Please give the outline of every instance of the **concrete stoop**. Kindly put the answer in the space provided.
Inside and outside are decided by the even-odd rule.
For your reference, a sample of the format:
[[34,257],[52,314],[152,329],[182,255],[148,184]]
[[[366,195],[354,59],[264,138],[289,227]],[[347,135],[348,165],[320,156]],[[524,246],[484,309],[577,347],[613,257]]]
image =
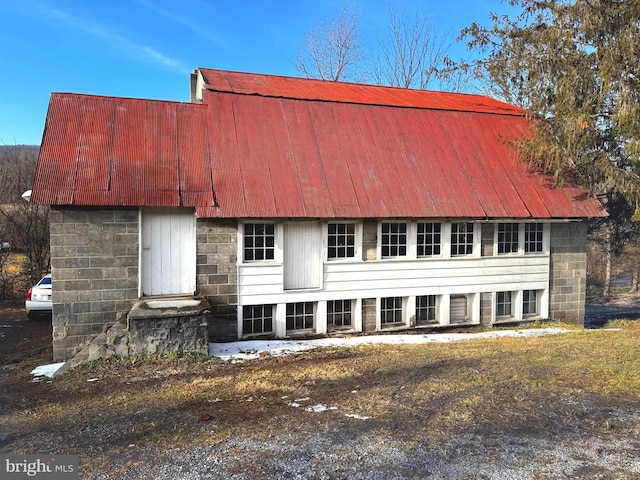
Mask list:
[[205,299],[193,297],[176,297],[166,298],[147,299],[137,302],[127,316],[127,324],[117,322],[96,338],[62,366],[54,375],[60,375],[84,363],[100,359],[141,355],[165,354],[171,352],[191,352],[208,355],[208,344],[209,304]]

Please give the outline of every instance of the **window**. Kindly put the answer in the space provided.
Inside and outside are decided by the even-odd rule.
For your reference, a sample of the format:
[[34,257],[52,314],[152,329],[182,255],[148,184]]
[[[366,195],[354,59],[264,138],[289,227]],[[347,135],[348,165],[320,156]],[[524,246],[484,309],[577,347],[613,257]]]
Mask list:
[[518,253],[518,235],[519,225],[516,223],[500,223],[497,225],[498,233],[497,244],[498,254]]
[[381,254],[382,258],[393,258],[395,257],[406,256],[407,250],[407,223],[382,223],[382,240],[381,244],[382,248]]
[[351,223],[328,223],[328,259],[355,258],[355,224]]
[[295,331],[313,329],[314,323],[314,306],[313,302],[301,302],[297,303],[290,303],[286,305],[286,329],[289,331]]
[[244,224],[244,260],[247,261],[273,260],[275,251],[275,225],[266,223],[258,223],[254,224]]
[[335,300],[327,302],[327,327],[329,330],[334,329],[338,329],[347,327],[352,328],[352,300]]
[[402,315],[402,297],[387,297],[381,299],[381,323],[382,325],[398,323],[402,323],[403,320]]
[[496,317],[508,317],[512,316],[512,292],[497,292],[496,297]]
[[451,256],[471,255],[473,253],[474,239],[474,227],[473,223],[453,223],[451,226]]
[[436,308],[436,295],[428,295],[426,296],[418,296],[416,299],[416,324],[421,325],[433,323],[437,321]]
[[543,239],[544,223],[525,223],[525,253],[543,253]]
[[274,305],[257,305],[255,306],[243,306],[243,335],[270,333],[273,332],[273,317]]
[[537,291],[533,290],[524,290],[523,293],[523,316],[532,316],[538,314],[538,298]]
[[439,256],[441,252],[441,223],[417,223],[417,257]]

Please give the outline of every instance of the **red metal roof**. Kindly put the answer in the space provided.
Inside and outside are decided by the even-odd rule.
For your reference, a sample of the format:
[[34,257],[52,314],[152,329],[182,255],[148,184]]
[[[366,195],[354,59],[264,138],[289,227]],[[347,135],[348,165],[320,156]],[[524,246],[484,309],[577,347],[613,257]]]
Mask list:
[[520,108],[488,97],[477,95],[400,88],[309,79],[237,72],[200,68],[205,88],[212,91],[276,97],[346,103],[356,103],[373,105],[467,111],[521,115],[525,112]]
[[205,83],[202,104],[195,104],[56,93],[51,98],[32,196],[32,202],[57,205],[128,206],[192,206],[200,217],[256,218],[261,217],[317,218],[414,217],[523,218],[578,218],[607,215],[597,200],[576,187],[550,188],[539,175],[529,173],[500,138],[515,138],[528,126],[520,109],[481,96],[409,90],[201,69]]

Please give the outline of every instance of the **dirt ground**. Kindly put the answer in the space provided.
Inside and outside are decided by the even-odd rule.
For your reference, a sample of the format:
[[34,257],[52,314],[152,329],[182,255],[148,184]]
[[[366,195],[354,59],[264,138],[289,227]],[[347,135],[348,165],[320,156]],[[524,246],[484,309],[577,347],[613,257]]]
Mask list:
[[[51,320],[27,321],[22,305],[0,305],[0,453],[76,453],[81,455],[81,478],[101,479],[298,478],[336,478],[547,479],[556,478],[603,479],[640,479],[640,393],[629,401],[584,395],[571,400],[550,398],[534,420],[524,414],[528,399],[516,396],[508,401],[523,408],[522,420],[510,415],[471,419],[472,429],[455,427],[469,424],[470,419],[438,418],[436,405],[428,409],[429,421],[403,410],[398,416],[374,418],[364,422],[357,416],[301,415],[291,406],[298,401],[303,409],[329,405],[337,391],[357,392],[361,385],[344,371],[344,384],[316,379],[297,379],[296,391],[269,390],[256,383],[243,384],[243,375],[258,369],[267,374],[290,366],[284,358],[269,358],[243,366],[217,360],[195,360],[192,367],[184,369],[185,358],[173,368],[171,361],[137,363],[136,358],[116,364],[107,372],[88,369],[71,373],[62,385],[45,381],[34,383],[29,372],[36,366],[51,363]],[[590,304],[587,309],[588,323],[595,329],[616,318],[640,319],[640,298],[621,295],[608,304]],[[349,361],[375,361],[375,355],[360,356],[348,351],[302,354],[295,358],[302,365],[328,359],[348,365]],[[248,407],[225,411],[224,387],[207,376],[214,371],[218,382],[233,383],[237,403]],[[166,389],[168,401],[160,409],[146,404],[143,393]],[[70,401],[69,394],[78,399],[100,396],[106,400],[103,408],[82,410],[83,402]],[[209,381],[212,394],[204,403],[188,394]],[[373,370],[381,385],[394,376],[393,366]],[[402,385],[379,401],[381,406],[403,396]],[[307,391],[327,393],[318,405],[303,395]],[[476,372],[474,365],[462,365],[463,371]],[[452,402],[451,397],[443,396],[442,402]],[[371,405],[362,405],[363,410],[371,411]],[[489,399],[502,404],[505,399]]]

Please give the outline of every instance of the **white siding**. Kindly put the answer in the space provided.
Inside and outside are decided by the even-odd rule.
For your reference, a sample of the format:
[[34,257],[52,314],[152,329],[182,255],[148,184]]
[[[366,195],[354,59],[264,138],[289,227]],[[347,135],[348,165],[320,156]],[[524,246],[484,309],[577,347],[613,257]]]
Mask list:
[[[548,288],[549,278],[549,255],[532,255],[517,257],[474,257],[431,260],[354,262],[350,263],[328,263],[323,266],[323,287],[321,291],[309,292],[286,292],[287,301],[314,301],[341,298],[373,298],[391,296],[457,294],[528,289],[543,290]],[[284,293],[283,265],[242,265],[239,269],[239,294],[242,304],[278,303]]]

